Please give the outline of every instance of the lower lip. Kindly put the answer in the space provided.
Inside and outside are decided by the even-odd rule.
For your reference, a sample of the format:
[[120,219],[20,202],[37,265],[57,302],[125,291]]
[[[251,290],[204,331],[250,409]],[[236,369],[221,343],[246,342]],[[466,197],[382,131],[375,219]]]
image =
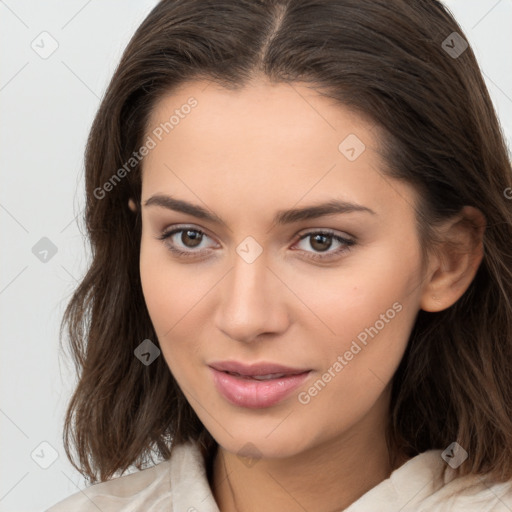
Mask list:
[[308,378],[310,371],[301,374],[260,381],[253,379],[246,379],[239,377],[209,367],[212,370],[214,383],[217,389],[228,401],[237,406],[249,408],[262,408],[269,407],[278,403],[298,387]]

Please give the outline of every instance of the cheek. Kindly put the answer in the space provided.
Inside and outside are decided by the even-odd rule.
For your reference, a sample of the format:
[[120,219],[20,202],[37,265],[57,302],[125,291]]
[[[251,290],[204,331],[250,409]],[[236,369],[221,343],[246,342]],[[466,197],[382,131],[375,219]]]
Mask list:
[[[290,284],[294,295],[283,285],[282,293],[275,295],[276,306],[286,308],[290,313],[291,323],[289,327],[299,333],[294,343],[295,350],[307,360],[312,357],[319,372],[329,370],[341,355],[346,362],[342,371],[347,376],[355,371],[349,379],[333,379],[357,396],[360,383],[367,383],[379,378],[385,381],[390,379],[403,354],[418,308],[419,299],[415,293],[416,269],[419,255],[411,245],[396,259],[397,247],[390,242],[385,246],[376,247],[360,256],[349,258],[337,268],[320,268],[313,266],[301,266],[300,271],[294,265],[273,266],[284,282]],[[223,272],[213,265],[210,270],[203,264],[199,270],[197,264],[183,264],[174,260],[160,241],[153,240],[149,235],[143,235],[141,246],[140,271],[145,301],[165,359],[176,377],[181,372],[192,371],[192,362],[201,356],[201,340],[206,342],[213,332],[212,319],[216,310],[215,296],[223,285],[221,281]]]
[[201,305],[209,292],[215,285],[219,278],[203,271],[199,280],[194,265],[180,264],[172,260],[166,249],[158,246],[162,242],[149,240],[145,242],[143,237],[141,246],[140,265],[140,275],[144,298],[152,323],[157,335],[163,355],[173,374],[177,376],[182,371],[186,371],[187,363],[192,360],[190,355],[198,351],[201,337],[197,331],[205,323],[197,317],[202,311]]
[[[294,290],[308,306],[310,313],[303,309],[301,325],[308,331],[301,338],[304,343],[302,350],[306,353],[311,351],[311,340],[318,340],[314,349],[322,362],[322,371],[330,371],[337,376],[332,380],[338,383],[328,386],[333,389],[341,386],[353,396],[359,396],[365,386],[375,386],[375,392],[383,388],[392,377],[404,353],[419,307],[420,297],[419,276],[419,253],[414,246],[408,248],[397,258],[397,248],[391,244],[379,247],[359,258],[347,259],[347,265],[324,275],[317,287],[312,287],[313,281],[307,274],[297,272]],[[338,372],[333,367],[338,362],[337,366]],[[337,356],[342,358],[341,364]]]
[[165,247],[164,243],[158,240],[153,240],[150,235],[143,233],[141,242],[140,265],[140,276],[145,302],[158,335],[163,337],[182,318],[187,314],[200,299],[203,286],[194,279],[193,265],[182,265],[173,260],[169,252]]
[[334,269],[316,270],[309,272],[296,272],[288,277],[294,284],[294,291],[316,316],[319,330],[323,324],[324,333],[335,338],[347,339],[355,336],[366,328],[377,322],[382,331],[381,314],[386,326],[390,324],[385,320],[390,319],[392,323],[400,323],[405,314],[397,314],[398,306],[392,307],[398,301],[404,308],[408,305],[419,304],[419,264],[414,249],[399,259],[396,258],[396,249],[391,246],[378,248],[362,257],[356,256],[347,260],[347,264]]
[[[316,329],[311,329],[306,337],[309,342],[309,352],[321,362],[311,382],[301,390],[297,396],[298,407],[311,418],[326,417],[323,429],[325,435],[334,435],[341,430],[349,429],[372,411],[386,406],[386,401],[381,399],[402,359],[417,312],[417,308],[405,282],[382,282],[358,280],[358,285],[347,286],[331,298],[325,305],[323,320],[336,334],[326,333],[327,329],[315,322]],[[316,435],[317,427],[314,422],[304,426],[303,436]],[[320,341],[312,350],[311,339]],[[344,292],[352,299],[342,300]]]

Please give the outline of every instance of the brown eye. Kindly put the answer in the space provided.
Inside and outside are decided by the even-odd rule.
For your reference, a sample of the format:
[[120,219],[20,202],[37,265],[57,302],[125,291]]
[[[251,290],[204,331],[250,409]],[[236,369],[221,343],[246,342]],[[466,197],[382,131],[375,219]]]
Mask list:
[[[302,252],[306,253],[306,257],[313,260],[327,260],[338,258],[344,253],[348,252],[352,246],[356,245],[356,240],[342,237],[333,232],[325,231],[308,232],[301,236],[298,243],[304,243],[304,239],[309,239],[306,248],[302,247]],[[189,227],[176,228],[164,233],[156,238],[164,242],[168,249],[178,257],[194,257],[203,256],[208,253],[211,255],[210,249],[213,247],[201,248],[194,250],[200,246],[204,240],[210,238],[207,234],[198,229],[193,229]],[[334,250],[329,250],[333,247],[333,243],[337,244]]]
[[332,244],[332,235],[319,234],[310,235],[311,239],[310,243],[311,247],[318,251],[324,251],[330,248]]
[[200,230],[186,226],[182,226],[171,230],[169,230],[156,237],[157,239],[162,241],[169,250],[170,252],[179,257],[197,257],[201,255],[205,255],[213,247],[198,247],[206,240],[210,238],[207,234]]
[[[305,240],[308,240],[306,248],[302,247],[301,250],[306,253],[306,257],[315,260],[322,260],[327,261],[330,259],[338,258],[344,253],[349,251],[352,246],[356,245],[356,240],[342,237],[333,232],[325,231],[319,231],[315,232],[310,232],[305,234],[300,237],[299,243],[304,243]],[[335,250],[328,251],[333,245],[333,241],[338,247],[334,246]],[[312,251],[308,249],[314,249]]]
[[181,241],[186,247],[193,248],[198,246],[201,242],[204,234],[196,230],[182,230]]

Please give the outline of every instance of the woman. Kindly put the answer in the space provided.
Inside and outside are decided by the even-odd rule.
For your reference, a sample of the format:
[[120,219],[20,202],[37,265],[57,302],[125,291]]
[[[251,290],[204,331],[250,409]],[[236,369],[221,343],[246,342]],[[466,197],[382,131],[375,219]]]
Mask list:
[[[80,379],[68,409],[64,433],[67,456],[93,485],[52,507],[50,511],[285,511],[512,510],[512,255],[510,251],[512,174],[500,126],[476,61],[462,31],[444,6],[434,0],[211,0],[162,0],[142,23],[126,49],[94,121],[86,152],[87,227],[93,250],[92,264],[64,314]],[[123,476],[131,465],[140,470]]]

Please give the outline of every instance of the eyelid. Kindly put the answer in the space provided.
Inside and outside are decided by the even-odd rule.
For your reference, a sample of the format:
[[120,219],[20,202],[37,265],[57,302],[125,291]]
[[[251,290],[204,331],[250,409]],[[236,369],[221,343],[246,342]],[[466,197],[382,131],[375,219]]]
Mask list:
[[[344,247],[335,251],[319,252],[300,250],[308,255],[304,258],[316,261],[320,261],[329,262],[330,260],[339,259],[340,255],[351,250],[353,246],[357,244],[357,239],[355,236],[329,228],[307,228],[293,236],[298,239],[292,247],[298,244],[303,240],[317,234],[321,234],[329,236],[340,243],[344,245]],[[156,236],[155,238],[164,242],[170,251],[181,256],[193,258],[199,256],[203,253],[208,252],[209,248],[183,250],[172,246],[166,243],[167,239],[180,232],[188,230],[197,232],[207,236],[209,238],[213,239],[205,229],[196,226],[192,224],[175,224],[164,230],[161,235]]]
[[209,230],[202,227],[192,224],[181,223],[183,224],[173,224],[161,230],[162,236],[170,233],[174,231],[187,230],[191,230],[200,232],[207,235],[208,237],[213,239],[215,237],[209,234]]
[[[310,228],[305,228],[292,237],[301,239],[305,236],[317,233],[322,233],[349,239],[357,243],[357,237],[347,232],[329,228],[317,228],[314,227]],[[162,230],[162,236],[165,236],[176,230],[184,229],[194,230],[205,234],[212,239],[216,238],[209,234],[207,229],[191,224],[174,224],[168,228]]]
[[[190,224],[174,224],[168,228],[164,229],[161,234],[156,236],[157,239],[163,241],[164,243],[170,238],[176,234],[183,231],[195,231],[204,235],[213,240],[215,239],[209,234],[207,230]],[[208,249],[203,248],[196,250],[181,251],[190,253],[191,255],[195,254],[199,254],[208,250]],[[178,248],[177,252],[181,250]]]
[[357,237],[345,231],[338,230],[331,228],[318,228],[312,227],[314,228],[306,228],[295,235],[295,236],[300,238],[304,235],[305,236],[317,233],[322,233],[340,237],[342,238],[349,239],[353,241],[357,241]]

